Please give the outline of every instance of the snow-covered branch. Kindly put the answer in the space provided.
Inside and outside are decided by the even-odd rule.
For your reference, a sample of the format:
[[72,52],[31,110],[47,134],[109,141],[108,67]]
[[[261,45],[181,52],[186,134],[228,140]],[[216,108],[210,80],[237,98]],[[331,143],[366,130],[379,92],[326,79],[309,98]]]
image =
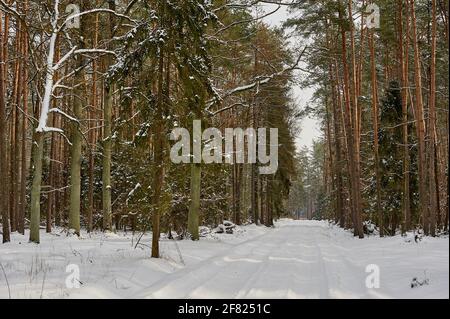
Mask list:
[[97,8],[73,14],[67,17],[59,28],[58,31],[59,32],[64,29],[64,28],[67,24],[68,23],[74,19],[76,19],[88,14],[99,13],[109,13],[114,15],[120,18],[126,19],[133,23],[133,24],[137,24],[137,21],[133,19],[128,16],[121,14],[113,10],[104,8]]
[[71,121],[78,123],[80,123],[79,120],[73,117],[61,110],[57,108],[51,108],[48,113],[56,113],[61,115],[65,117]]
[[236,21],[222,28],[215,32],[213,36],[216,36],[221,33],[237,25],[243,24],[246,23],[250,23],[252,22],[261,20],[277,12],[281,7],[279,4],[275,9],[263,15],[256,17],[248,19],[240,20],[241,21]]
[[53,66],[54,71],[58,70],[64,63],[64,62],[68,60],[71,56],[79,54],[95,53],[102,54],[108,54],[113,55],[117,57],[117,54],[113,51],[102,49],[77,49],[77,46],[74,46],[70,51]]
[[3,0],[0,0],[0,10],[10,14],[12,15],[19,20],[25,25],[26,25],[26,21],[23,17],[23,15],[10,5],[6,4]]
[[223,5],[213,10],[214,13],[226,9],[249,9],[259,4],[270,4],[282,6],[290,6],[302,4],[305,1],[298,1],[300,0],[294,1],[295,0],[290,1],[274,0],[255,0],[246,2],[241,0],[237,0],[235,1],[229,1],[227,2]]
[[55,71],[59,69],[65,61],[69,59],[74,53],[77,47],[75,46],[67,53],[52,67],[53,71]]
[[41,112],[38,126],[36,132],[44,133],[46,131],[48,116],[48,111],[50,106],[51,98],[53,92],[54,74],[55,71],[53,67],[53,63],[55,55],[55,50],[58,33],[56,26],[59,18],[59,0],[55,0],[54,7],[54,15],[51,22],[52,28],[52,32],[51,36],[47,55],[46,76],[44,95],[41,108]]
[[295,63],[291,66],[286,67],[282,70],[278,72],[266,76],[262,76],[256,77],[252,83],[247,84],[231,89],[227,91],[221,95],[216,91],[216,96],[207,103],[207,110],[209,111],[211,107],[221,102],[225,99],[231,96],[247,91],[251,90],[258,87],[258,86],[267,84],[274,79],[279,77],[289,72],[297,69],[301,59],[307,48],[306,46],[299,55]]

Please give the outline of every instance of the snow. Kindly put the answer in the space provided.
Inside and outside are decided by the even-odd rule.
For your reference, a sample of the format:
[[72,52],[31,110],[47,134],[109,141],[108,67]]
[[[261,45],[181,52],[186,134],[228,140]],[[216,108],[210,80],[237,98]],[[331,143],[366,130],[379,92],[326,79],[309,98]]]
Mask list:
[[[196,242],[188,240],[174,241],[162,236],[160,249],[162,259],[150,259],[151,234],[146,234],[135,248],[139,233],[133,236],[130,232],[82,234],[81,239],[67,235],[59,229],[50,234],[41,233],[41,245],[27,243],[28,235],[13,234],[11,243],[0,245],[0,298],[44,298],[449,298],[449,236],[438,238],[425,237],[416,243],[413,235],[381,238],[373,236],[361,240],[353,237],[351,233],[322,221],[297,221],[282,219],[276,223],[274,228],[253,225],[237,226],[232,234],[209,233]],[[380,288],[366,288],[367,265],[378,265],[380,272]],[[73,263],[80,269],[80,288],[66,288],[66,279],[70,274],[65,268]]]
[[[65,117],[71,121],[78,123],[79,123],[79,120],[77,118],[73,117],[61,110],[57,108],[53,108],[49,110],[48,113],[56,113],[60,114]],[[62,133],[62,130],[61,131]]]

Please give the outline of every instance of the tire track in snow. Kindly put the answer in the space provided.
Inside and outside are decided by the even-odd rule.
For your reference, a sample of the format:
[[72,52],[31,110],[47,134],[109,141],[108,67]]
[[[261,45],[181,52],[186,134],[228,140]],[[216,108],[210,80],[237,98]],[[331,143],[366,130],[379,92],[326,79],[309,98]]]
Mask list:
[[[270,258],[274,250],[279,247],[275,245],[273,245],[271,249],[270,247],[269,253],[265,255],[261,264],[259,265],[257,270],[248,278],[247,278],[245,283],[242,288],[241,288],[234,294],[232,298],[235,299],[240,299],[247,298],[249,294],[255,283],[259,281],[264,270],[268,268],[270,260]],[[276,229],[276,232],[278,232],[285,227],[281,227]],[[282,238],[279,238],[281,242],[276,244],[279,244],[286,239]]]
[[[236,268],[238,265],[238,263],[243,261],[248,263],[246,269],[246,274],[238,273],[239,280],[244,280],[244,286],[246,286],[251,277],[257,275],[260,271],[260,269],[267,267],[267,261],[269,256],[266,252],[262,255],[263,259],[259,260],[252,258],[247,258],[254,255],[254,250],[262,248],[259,246],[255,246],[250,249],[250,253],[247,253],[244,258],[236,256],[241,254],[232,255],[235,259],[230,258],[231,255],[216,257],[225,261],[225,263],[221,263],[221,271],[218,271],[211,277],[188,294],[189,297],[197,298],[197,296],[202,296],[202,289],[207,292],[207,287],[209,283],[213,282],[219,278],[224,274],[223,270],[227,271],[231,271],[233,265],[228,264],[231,262],[236,262]],[[264,237],[265,242],[270,237],[274,237],[281,228],[276,228]],[[271,240],[272,248],[270,248],[270,254],[280,243],[272,244]],[[234,297],[227,296],[227,298],[238,298],[236,297],[241,289],[238,289],[238,292],[232,293]],[[240,245],[240,248],[246,247],[246,245]],[[253,267],[257,267],[257,271],[254,271]],[[247,276],[247,272],[251,272],[251,274]],[[284,237],[283,239],[280,241],[284,241]]]
[[[193,277],[196,279],[200,279],[205,278],[205,274],[209,274],[206,276],[209,278],[215,275],[216,271],[215,267],[211,267],[212,264],[225,255],[231,254],[234,250],[246,245],[259,241],[263,237],[270,235],[273,230],[269,230],[254,237],[239,243],[231,244],[229,248],[222,250],[216,254],[199,262],[188,266],[180,270],[168,275],[149,286],[144,289],[135,296],[138,298],[184,298],[187,296],[179,293],[183,286],[186,286],[187,281]],[[156,295],[163,289],[171,289],[170,284],[177,283],[176,287],[165,295],[159,296]],[[204,271],[201,276],[194,274],[200,270]],[[181,281],[178,284],[177,281]]]
[[[252,295],[270,294],[273,287],[275,298],[284,298],[294,295],[293,292],[299,285],[291,279],[295,274],[305,272],[305,263],[307,268],[317,274],[316,267],[312,264],[318,264],[323,273],[325,268],[320,252],[313,254],[315,260],[308,260],[301,262],[291,260],[293,255],[286,242],[305,243],[310,243],[308,250],[318,251],[319,249],[315,234],[323,232],[323,227],[311,227],[307,225],[291,225],[287,224],[275,229],[258,237],[236,245],[228,250],[226,254],[222,252],[203,261],[201,265],[194,265],[168,276],[156,284],[145,289],[145,297],[168,298],[200,298],[204,297],[227,298],[239,298],[252,297]],[[320,280],[319,289],[319,295],[324,297],[328,296],[328,280],[316,276],[313,278]],[[283,274],[279,281],[273,281],[273,275],[280,271],[280,266],[297,270]],[[260,250],[262,259],[255,259],[256,250]],[[271,256],[277,249],[281,257]],[[315,283],[307,280],[307,286]],[[286,285],[279,285],[287,280]]]
[[[270,253],[286,240],[281,236],[276,243],[273,238],[277,239],[276,234],[284,227],[276,228],[265,234],[255,242],[253,240],[240,244],[235,247],[238,251],[234,251],[225,255],[219,255],[210,260],[209,267],[214,268],[211,275],[203,279],[201,283],[192,283],[193,288],[182,297],[185,298],[200,298],[203,296],[207,296],[211,297],[211,294],[216,294],[214,298],[230,298],[231,295],[237,295],[235,286],[229,284],[236,281],[246,283],[249,276],[255,274],[254,268],[257,264],[261,267],[267,267],[268,253],[263,251],[261,260],[254,258],[254,251],[265,248],[265,245],[255,245],[255,243],[270,243]],[[223,291],[228,287],[232,288],[230,292]],[[244,262],[245,267],[240,267],[242,262]],[[225,281],[222,285],[217,283],[221,281]],[[203,266],[208,268],[208,263]],[[210,289],[212,283],[213,289]],[[199,277],[202,277],[201,272]],[[196,268],[194,271],[198,271]]]

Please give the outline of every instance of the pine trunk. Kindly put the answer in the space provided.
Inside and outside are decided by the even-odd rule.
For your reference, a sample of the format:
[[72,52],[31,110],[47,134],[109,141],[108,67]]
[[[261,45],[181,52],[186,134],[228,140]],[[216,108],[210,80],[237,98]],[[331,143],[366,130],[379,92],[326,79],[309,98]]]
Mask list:
[[106,231],[112,231],[112,214],[111,191],[111,165],[112,131],[111,124],[112,120],[113,88],[110,84],[106,84],[105,91],[105,95],[103,115],[104,120],[103,127],[103,148],[102,171],[102,193],[103,215],[103,229]]
[[429,133],[428,131],[429,148],[428,152],[429,158],[428,162],[429,164],[428,171],[429,203],[429,210],[430,236],[436,236],[436,216],[437,208],[436,167],[436,112],[436,35],[437,31],[436,20],[436,0],[431,0],[432,6],[432,26],[431,45],[430,78],[429,111]]
[[[6,143],[2,142],[6,140],[6,116],[5,99],[4,101],[5,93],[4,85],[5,83],[4,74],[5,61],[4,59],[3,48],[0,48],[0,141],[2,141],[0,144],[0,207],[2,219],[2,239],[3,243],[10,241],[10,234],[9,215],[7,205],[8,199],[8,195],[6,187],[7,181],[7,170]],[[0,43],[4,43],[2,23],[2,14],[0,11]]]
[[426,185],[427,185],[426,158],[425,135],[424,108],[423,107],[422,84],[421,65],[420,56],[421,56],[418,42],[415,9],[414,0],[410,0],[410,4],[412,33],[412,37],[414,52],[415,85],[416,109],[416,124],[418,143],[418,147],[419,195],[419,208],[422,219],[422,224],[425,235],[428,235],[430,231],[430,226],[428,206],[428,193]]
[[376,179],[376,215],[378,219],[379,226],[380,232],[380,236],[383,237],[384,235],[384,219],[381,207],[381,175],[380,168],[379,147],[378,116],[379,118],[378,105],[378,89],[376,67],[375,54],[374,35],[373,31],[369,36],[369,41],[371,61],[371,77],[372,99],[372,110],[374,138],[375,171]]
[[[344,84],[345,106],[344,115],[347,138],[347,145],[349,161],[349,172],[351,184],[351,194],[352,216],[354,230],[354,234],[360,238],[364,237],[362,224],[360,214],[360,205],[361,197],[360,190],[359,167],[357,151],[358,149],[357,144],[358,144],[352,119],[352,113],[350,89],[349,70],[347,60],[347,49],[346,32],[344,26],[341,26],[342,52],[342,57],[344,77]],[[343,7],[339,12],[341,19]]]
[[[18,232],[24,235],[25,221],[25,214],[27,205],[26,192],[27,179],[28,175],[27,158],[27,142],[28,100],[28,69],[27,65],[28,57],[28,36],[27,32],[23,32],[23,59],[24,57],[23,79],[24,85],[23,83],[22,118],[22,126],[21,133],[22,131],[21,142],[21,170],[20,193],[20,204],[18,214]],[[26,18],[28,11],[28,0],[25,0],[23,10]]]
[[[402,205],[404,220],[404,224],[403,231],[405,232],[411,230],[411,219],[410,196],[410,186],[409,188],[410,180],[410,160],[408,142],[408,91],[409,81],[408,76],[409,54],[409,14],[406,15],[406,42],[404,45],[403,38],[403,0],[398,0],[399,12],[399,40],[400,60],[402,84],[402,108],[403,124],[402,128],[403,134],[403,197]],[[406,8],[408,8],[408,4],[406,2]]]
[[191,201],[189,210],[188,221],[188,232],[190,233],[192,240],[199,240],[199,232],[198,228],[199,224],[200,199],[201,169],[201,164],[197,164],[193,163],[195,164],[191,164],[191,195],[190,193]]

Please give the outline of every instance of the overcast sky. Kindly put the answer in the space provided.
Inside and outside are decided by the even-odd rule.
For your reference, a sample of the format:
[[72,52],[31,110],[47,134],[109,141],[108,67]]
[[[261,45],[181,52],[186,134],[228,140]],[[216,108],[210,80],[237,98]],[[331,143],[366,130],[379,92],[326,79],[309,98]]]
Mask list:
[[[307,118],[300,123],[301,131],[300,135],[296,139],[297,148],[300,149],[305,146],[310,147],[312,146],[313,140],[321,136],[320,128],[319,123],[316,119],[311,118]],[[306,106],[313,94],[313,90],[309,89],[303,89],[297,86],[293,87],[293,92],[299,108],[302,109]],[[278,11],[263,19],[266,23],[272,26],[280,26],[289,16],[289,14],[286,7],[281,7]],[[270,12],[274,10],[277,6],[268,4],[263,6],[266,12]]]

